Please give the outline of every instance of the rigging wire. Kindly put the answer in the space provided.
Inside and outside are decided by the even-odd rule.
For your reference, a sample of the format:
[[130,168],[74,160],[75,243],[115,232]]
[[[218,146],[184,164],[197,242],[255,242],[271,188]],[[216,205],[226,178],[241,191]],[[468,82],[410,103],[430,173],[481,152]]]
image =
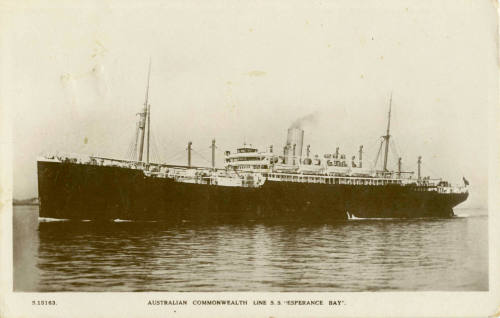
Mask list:
[[152,128],[151,131],[151,139],[149,140],[152,140],[152,156],[157,163],[161,163],[161,156],[160,156],[158,151],[158,147],[156,143],[156,135],[154,134]]
[[211,161],[207,160],[204,156],[200,155],[202,154],[198,152],[192,148],[191,151],[195,153],[208,163],[211,164]]
[[406,155],[406,151],[403,151],[402,149],[396,141],[394,141],[394,145],[397,153],[398,153],[398,155],[402,157],[405,153]]
[[159,142],[158,141],[156,133],[154,136],[154,145],[155,145],[158,156],[158,158],[162,163],[164,160],[164,152],[162,152],[160,147],[161,147]]
[[398,161],[398,160],[400,156],[399,155],[396,148],[394,140],[391,140],[391,146],[390,146],[392,154],[395,158],[396,166]]
[[166,158],[166,162],[171,161],[174,159],[179,158],[180,158],[180,155],[184,155],[185,149],[184,149],[180,151],[179,151],[173,155]]
[[156,135],[155,133],[154,142],[157,146],[157,149],[161,155],[164,161],[166,157],[169,149],[180,149],[172,147],[172,148],[166,146],[161,135]]
[[384,141],[383,139],[382,139],[380,144],[378,152],[374,163],[372,167],[374,168],[372,169],[376,169],[376,167],[378,162]]
[[219,152],[221,152],[219,153],[225,156],[225,152],[221,150],[216,147],[215,150]]
[[159,135],[158,138],[161,148],[160,150],[164,153],[168,153],[168,150],[171,149],[184,149],[185,147],[185,145],[180,145],[176,142],[171,139],[167,138],[166,139],[162,136],[164,135]]
[[130,160],[130,158],[133,146],[133,140],[132,143],[130,143],[127,149],[127,151],[125,157],[126,159]]
[[397,149],[396,144],[394,140],[394,138],[392,138],[390,142],[391,142],[390,146],[391,150],[396,157],[397,158],[399,158],[399,154]]
[[[423,172],[423,168],[424,168],[432,173],[432,175],[436,177],[440,175],[438,174],[432,169],[427,165],[425,165],[422,163],[421,162],[421,167]],[[423,176],[423,173],[422,174]]]
[[371,165],[367,165],[367,167],[369,166],[373,169],[375,165],[375,161],[376,157],[370,159],[370,155],[371,155],[373,150],[373,153],[375,148],[376,150],[379,146],[380,148],[379,144],[380,138],[374,138],[371,143],[372,144],[368,144],[368,146],[364,146],[363,151],[364,158],[366,158],[362,161],[365,162]]
[[[181,147],[178,143],[172,140],[167,138],[167,142],[165,142],[165,139],[162,134],[155,134],[151,137],[153,138],[152,144],[156,145],[156,149],[158,157],[158,160],[165,163],[176,158],[180,153],[186,150],[185,147]],[[168,156],[169,150],[174,149],[183,149],[177,152],[172,155]],[[156,127],[153,123],[151,129]]]
[[137,147],[134,147],[136,144],[137,133],[134,132],[134,137],[135,137],[129,144],[126,154],[126,159],[131,160],[135,160],[135,156],[136,152],[134,154],[134,149],[136,150],[136,148]]

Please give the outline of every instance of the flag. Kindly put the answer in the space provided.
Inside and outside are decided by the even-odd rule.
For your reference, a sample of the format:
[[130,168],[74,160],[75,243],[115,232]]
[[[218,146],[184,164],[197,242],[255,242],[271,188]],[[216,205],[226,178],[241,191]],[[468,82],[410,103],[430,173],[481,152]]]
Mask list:
[[464,177],[463,176],[463,181],[466,187],[467,185],[468,187],[469,183],[468,180]]

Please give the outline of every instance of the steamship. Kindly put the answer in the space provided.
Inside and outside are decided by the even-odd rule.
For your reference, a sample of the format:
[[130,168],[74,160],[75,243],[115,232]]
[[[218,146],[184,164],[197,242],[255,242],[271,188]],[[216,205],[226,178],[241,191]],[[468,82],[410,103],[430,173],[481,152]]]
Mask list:
[[64,155],[46,155],[37,160],[39,203],[39,217],[82,220],[159,220],[176,222],[191,221],[209,222],[214,221],[303,220],[324,222],[330,220],[344,220],[354,218],[395,218],[454,217],[453,208],[468,198],[468,182],[464,177],[464,185],[451,185],[448,181],[421,176],[421,157],[418,158],[418,169],[416,174],[412,171],[402,171],[401,157],[396,171],[389,170],[387,165],[389,144],[392,95],[389,107],[386,135],[382,136],[376,162],[383,154],[383,165],[380,169],[365,167],[363,160],[363,146],[359,148],[358,158],[352,156],[350,161],[339,150],[322,156],[311,155],[310,146],[304,147],[304,130],[298,126],[288,129],[286,143],[278,154],[271,146],[263,152],[246,143],[234,152],[225,151],[225,168],[215,168],[215,140],[212,141],[212,156],[211,167],[196,167],[191,164],[191,141],[188,145],[187,166],[149,162],[150,106],[148,102],[149,76],[144,107],[139,114],[134,151],[138,153],[135,160],[114,159],[98,156]]

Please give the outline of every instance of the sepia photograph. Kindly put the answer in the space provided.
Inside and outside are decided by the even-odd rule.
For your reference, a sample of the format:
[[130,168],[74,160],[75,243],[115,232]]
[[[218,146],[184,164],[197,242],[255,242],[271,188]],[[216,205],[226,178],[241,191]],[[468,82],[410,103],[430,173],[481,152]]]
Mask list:
[[127,303],[144,317],[162,315],[224,317],[231,313],[247,317],[359,316],[414,317],[488,317],[500,309],[498,286],[498,86],[498,14],[496,1],[341,1],[89,1],[34,1],[9,2],[2,10],[1,52],[2,182],[2,275],[2,316],[68,316],[86,316],[90,311],[120,317],[133,313],[112,310]]

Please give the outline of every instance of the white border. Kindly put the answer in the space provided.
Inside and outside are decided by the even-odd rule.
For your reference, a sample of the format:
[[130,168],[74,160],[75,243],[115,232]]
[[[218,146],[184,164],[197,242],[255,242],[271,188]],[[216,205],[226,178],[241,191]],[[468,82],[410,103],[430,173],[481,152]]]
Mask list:
[[[489,292],[411,292],[313,293],[35,293],[13,292],[12,242],[12,132],[10,110],[5,104],[5,93],[0,90],[0,216],[0,266],[0,317],[160,317],[172,316],[185,317],[329,317],[337,316],[348,317],[481,317],[500,316],[500,295],[499,291],[500,273],[499,253],[500,249],[500,224],[498,207],[500,190],[499,175],[500,160],[499,153],[500,138],[498,100],[497,95],[497,107],[491,107],[489,114],[489,227]],[[252,306],[253,300],[294,300],[292,299],[306,300],[311,299],[322,300],[326,303],[330,300],[343,300],[346,304],[338,306],[270,306]],[[214,299],[247,300],[248,306],[202,306],[192,305],[192,300]],[[183,299],[188,301],[188,306],[147,306],[148,300],[167,300]],[[3,39],[1,51],[0,69],[4,70],[9,60]],[[34,306],[30,303],[34,300],[56,300],[57,306]],[[6,72],[1,72],[1,84],[8,80]]]

